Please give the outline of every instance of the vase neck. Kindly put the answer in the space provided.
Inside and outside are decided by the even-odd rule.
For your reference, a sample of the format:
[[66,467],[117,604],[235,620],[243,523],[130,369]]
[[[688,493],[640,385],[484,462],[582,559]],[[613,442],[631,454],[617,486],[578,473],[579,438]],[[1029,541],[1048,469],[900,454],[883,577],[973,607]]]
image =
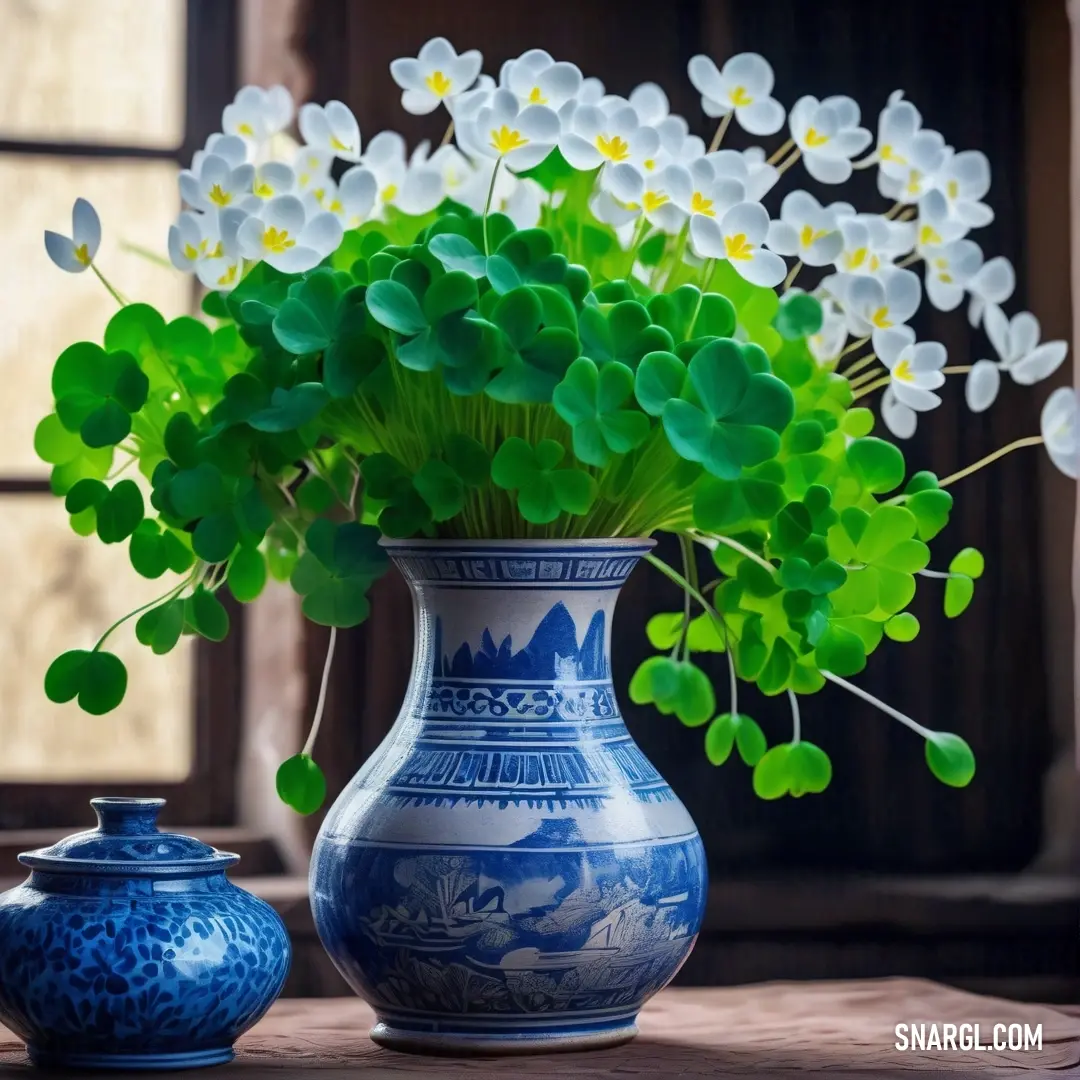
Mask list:
[[521,688],[524,693],[609,684],[611,621],[619,590],[640,557],[652,546],[650,541],[602,540],[576,543],[506,542],[500,545],[391,546],[392,556],[413,590],[416,624],[413,682],[415,690],[424,685],[468,699],[471,688],[487,686],[505,688]]

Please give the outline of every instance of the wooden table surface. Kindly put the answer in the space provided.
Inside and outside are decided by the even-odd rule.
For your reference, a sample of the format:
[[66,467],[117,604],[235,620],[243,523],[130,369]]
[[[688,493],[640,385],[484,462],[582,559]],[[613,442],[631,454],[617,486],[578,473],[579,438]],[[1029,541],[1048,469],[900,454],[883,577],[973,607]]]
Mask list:
[[[501,1059],[424,1058],[387,1051],[373,1045],[366,1034],[373,1020],[370,1008],[356,998],[282,999],[262,1022],[239,1041],[237,1060],[206,1075],[249,1080],[318,1074],[319,1080],[350,1077],[354,1080],[504,1076],[530,1078],[574,1076],[574,1080],[633,1077],[690,1079],[735,1076],[791,1076],[806,1072],[854,1078],[912,1077],[913,1073],[949,1077],[1080,1077],[1080,1017],[1062,1009],[979,996],[916,978],[842,982],[772,983],[713,989],[672,988],[647,1005],[640,1019],[640,1035],[631,1043],[610,1050]],[[895,1027],[900,1023],[979,1023],[981,1042],[991,1042],[994,1024],[1042,1025],[1042,1050],[1021,1051],[897,1051]],[[0,1078],[29,1077],[34,1072],[19,1041],[0,1027]],[[68,1078],[104,1074],[65,1073]]]

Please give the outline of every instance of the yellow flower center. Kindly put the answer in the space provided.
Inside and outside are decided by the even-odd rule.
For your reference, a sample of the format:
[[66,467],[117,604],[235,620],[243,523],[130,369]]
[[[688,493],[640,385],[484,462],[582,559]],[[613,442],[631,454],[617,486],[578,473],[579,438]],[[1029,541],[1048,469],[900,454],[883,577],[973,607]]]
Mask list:
[[748,106],[753,103],[753,98],[748,94],[745,87],[740,85],[730,91],[729,96],[732,105],[736,107]]
[[290,238],[288,231],[283,229],[279,231],[276,227],[271,226],[263,233],[263,244],[265,249],[273,253],[279,254],[294,246],[296,242]]
[[298,183],[301,190],[305,190],[313,177],[308,173],[301,173],[298,178]]
[[88,250],[88,246],[84,243],[75,247],[74,254],[76,260],[84,266],[89,266],[91,261]]
[[528,99],[529,104],[538,105],[543,105],[547,104],[548,98],[544,97],[539,86],[534,86],[529,94]]
[[700,214],[710,217],[715,217],[716,213],[713,208],[714,200],[705,198],[701,192],[695,191],[692,196],[691,203],[691,213]]
[[910,383],[915,381],[915,377],[911,369],[911,365],[909,360],[905,358],[898,363],[892,372],[893,377],[901,381]]
[[805,141],[808,147],[813,148],[819,147],[824,145],[828,142],[830,137],[818,132],[812,125],[807,131],[805,137]]
[[863,264],[869,252],[866,247],[860,247],[853,251],[844,253],[844,262],[847,269],[856,269]]
[[872,272],[876,272],[880,266],[881,262],[879,257],[876,254],[871,256],[869,264],[869,268]]
[[919,244],[923,246],[930,245],[938,245],[942,243],[942,239],[939,233],[929,224],[923,224],[920,229],[919,238]]
[[224,191],[220,184],[214,184],[209,193],[209,197],[211,201],[221,208],[227,206],[232,202],[232,197],[231,193]]
[[596,138],[596,145],[601,154],[611,161],[616,163],[624,161],[629,157],[629,145],[620,135],[615,135],[608,138],[600,134]]
[[896,153],[893,149],[890,144],[884,144],[880,149],[879,155],[881,161],[886,161],[902,165],[907,163],[906,159],[901,155]]
[[239,134],[249,136],[249,137],[254,136],[254,129],[249,123],[245,122],[239,124],[237,130]]
[[953,283],[953,278],[949,273],[945,272],[939,272],[939,280],[943,283],[949,284]]
[[274,194],[274,189],[264,180],[260,180],[255,185],[253,189],[253,193],[260,198],[271,198]]
[[219,277],[217,282],[219,285],[226,286],[231,284],[235,279],[237,271],[237,265],[233,264]]
[[731,260],[748,260],[752,257],[754,249],[748,242],[745,234],[741,233],[724,237],[726,257]]
[[[223,243],[219,240],[213,249],[206,254],[206,258],[220,258],[224,256]],[[205,252],[206,248],[206,242],[205,240],[200,243],[200,251]]]
[[648,171],[654,170],[656,166],[656,161],[652,158],[648,158],[643,161],[644,168]]
[[491,137],[490,145],[502,156],[528,144],[529,140],[523,137],[518,130],[510,128],[504,123],[499,130],[492,129],[490,133]]
[[[190,244],[185,244],[183,251],[185,257],[190,260],[195,260],[199,254],[199,249]],[[79,255],[77,251],[75,255]]]
[[803,226],[800,235],[800,243],[802,247],[808,247],[818,240],[825,237],[828,231],[822,230],[814,230],[810,223]]
[[959,193],[958,181],[952,178],[946,185],[947,194],[950,199],[955,201],[958,197]]
[[352,152],[352,147],[344,143],[333,134],[330,139],[331,148],[337,151]]
[[668,196],[662,192],[646,191],[643,197],[643,204],[644,208],[647,213],[655,212],[660,207],[670,201]]
[[437,69],[425,78],[425,83],[428,88],[436,97],[443,98],[448,94],[451,88],[451,81],[445,74]]
[[323,203],[325,195],[325,188],[317,188],[312,190],[312,194],[317,204],[321,207]]
[[335,198],[329,205],[328,210],[333,213],[339,213],[343,211],[343,205],[341,201]]
[[888,318],[889,311],[887,306],[882,306],[873,313],[870,320],[873,325],[879,328],[884,329],[889,328],[895,324]]
[[909,180],[907,186],[907,192],[913,195],[917,195],[920,190],[920,181],[922,177],[922,173],[918,170],[913,169],[910,171]]
[[393,200],[398,192],[398,187],[394,184],[390,184],[383,188],[380,194],[383,202],[389,203]]

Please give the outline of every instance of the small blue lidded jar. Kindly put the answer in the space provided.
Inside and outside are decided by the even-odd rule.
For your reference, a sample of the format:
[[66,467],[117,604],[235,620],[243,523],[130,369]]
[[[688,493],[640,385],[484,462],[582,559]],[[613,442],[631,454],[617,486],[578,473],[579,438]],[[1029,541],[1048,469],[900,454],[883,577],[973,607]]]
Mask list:
[[224,872],[239,861],[238,855],[217,850],[193,838],[159,831],[155,822],[165,800],[144,798],[100,798],[91,800],[99,826],[18,858],[32,872],[26,882],[0,896],[0,1021],[26,1041],[30,1058],[40,1066],[108,1069],[176,1069],[218,1064],[232,1059],[234,1039],[258,1021],[281,992],[292,954],[286,929],[276,912],[266,903],[228,881]]

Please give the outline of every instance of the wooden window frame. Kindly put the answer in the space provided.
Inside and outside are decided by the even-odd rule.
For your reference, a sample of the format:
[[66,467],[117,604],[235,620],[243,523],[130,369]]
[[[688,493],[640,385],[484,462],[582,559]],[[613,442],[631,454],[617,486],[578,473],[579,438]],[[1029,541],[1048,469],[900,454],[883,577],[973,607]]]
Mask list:
[[[194,652],[193,691],[193,748],[191,772],[181,782],[0,782],[0,830],[66,826],[86,821],[90,797],[113,795],[155,795],[168,799],[167,820],[178,825],[229,825],[237,821],[236,774],[239,760],[243,709],[243,614],[241,606],[227,598],[232,630],[225,642],[216,645],[199,638]],[[186,0],[184,116],[183,138],[179,146],[160,148],[100,142],[44,141],[0,137],[0,154],[108,160],[161,160],[186,165],[212,132],[219,130],[222,108],[232,100],[239,81],[239,18],[236,0]],[[50,494],[49,480],[0,474],[0,499],[41,497]]]

